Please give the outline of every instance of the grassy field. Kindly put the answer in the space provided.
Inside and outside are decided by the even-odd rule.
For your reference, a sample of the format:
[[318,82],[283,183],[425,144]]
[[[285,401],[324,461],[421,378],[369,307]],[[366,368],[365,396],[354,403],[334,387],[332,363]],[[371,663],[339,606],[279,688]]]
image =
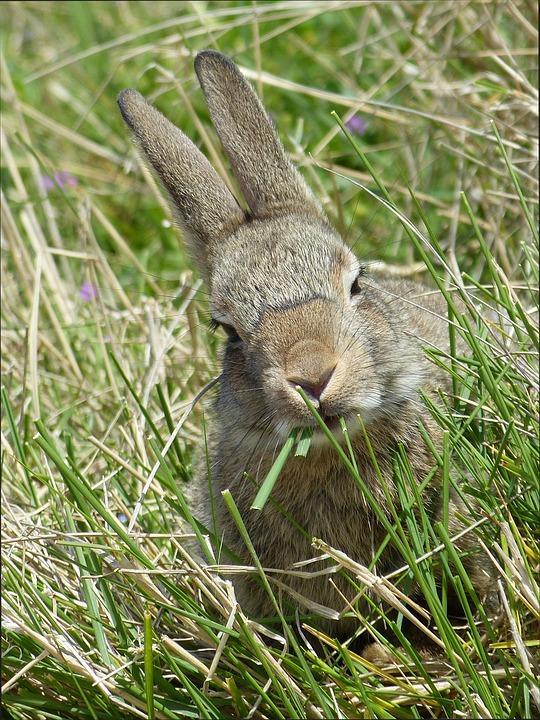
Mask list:
[[[540,543],[538,533],[538,177],[537,4],[534,0],[409,2],[276,1],[272,2],[13,2],[0,4],[2,113],[2,675],[4,712],[14,719],[197,718],[526,718],[540,713],[538,646]],[[471,528],[497,571],[498,612],[489,615],[473,592],[445,529],[403,501],[391,532],[405,540],[404,568],[379,586],[380,598],[368,616],[358,617],[359,634],[378,639],[375,620],[381,617],[400,636],[403,617],[412,604],[405,591],[412,577],[425,594],[420,634],[434,628],[440,650],[428,657],[404,637],[395,645],[381,637],[394,661],[381,667],[328,637],[318,637],[326,651],[315,654],[309,649],[317,634],[306,617],[300,635],[291,635],[282,622],[247,617],[235,601],[230,568],[196,564],[185,542],[201,532],[186,506],[183,490],[192,479],[195,452],[202,442],[212,391],[195,404],[198,392],[217,374],[221,335],[209,333],[205,293],[173,225],[165,196],[138,158],[115,104],[118,91],[135,86],[182,128],[225,173],[226,166],[193,71],[193,56],[203,48],[216,48],[235,58],[263,97],[285,143],[340,232],[374,271],[414,278],[443,289],[451,309],[457,295],[467,303],[468,315],[454,316],[453,332],[462,335],[471,351],[466,357],[431,355],[452,374],[454,393],[430,409],[445,432],[444,453],[433,457],[447,491],[451,483],[476,507]],[[361,591],[374,575],[320,545]],[[466,619],[452,622],[445,611],[449,586],[463,597]],[[411,494],[406,457],[399,458],[395,472],[405,499]],[[444,567],[442,589],[433,582],[436,565]]]

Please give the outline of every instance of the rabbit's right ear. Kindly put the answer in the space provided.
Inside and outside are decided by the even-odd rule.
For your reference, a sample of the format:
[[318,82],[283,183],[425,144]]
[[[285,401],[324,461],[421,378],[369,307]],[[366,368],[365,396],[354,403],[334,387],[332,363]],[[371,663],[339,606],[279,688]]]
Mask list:
[[119,94],[118,103],[122,116],[132,131],[146,158],[154,169],[172,198],[175,215],[187,234],[195,259],[204,275],[208,275],[208,267],[212,252],[212,244],[235,231],[245,220],[244,214],[225,184],[206,158],[184,134],[134,90],[126,89]]
[[254,216],[260,218],[296,211],[307,212],[324,219],[324,214],[313,195],[287,155],[259,98],[231,59],[216,51],[207,50],[199,53],[195,60],[195,69],[206,98],[212,120],[245,197]]

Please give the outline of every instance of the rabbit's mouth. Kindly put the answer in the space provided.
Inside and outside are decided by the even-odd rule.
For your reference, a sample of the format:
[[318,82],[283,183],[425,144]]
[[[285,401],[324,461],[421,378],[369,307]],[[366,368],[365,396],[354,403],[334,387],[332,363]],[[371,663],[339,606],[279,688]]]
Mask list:
[[[345,442],[346,436],[352,437],[360,431],[360,425],[355,414],[347,413],[338,414],[326,413],[319,408],[319,415],[325,425],[327,430],[331,432],[339,443]],[[281,421],[274,426],[274,430],[284,441],[289,435],[293,426],[298,430],[309,428],[313,429],[312,442],[314,445],[319,447],[330,443],[327,433],[320,427],[320,422],[313,417],[311,418],[306,418],[301,421]],[[343,427],[346,427],[345,433]]]
[[316,448],[322,449],[331,447],[332,443],[328,435],[328,431],[332,434],[335,440],[341,445],[346,444],[347,438],[352,439],[360,430],[360,426],[355,415],[339,414],[332,414],[319,411],[320,416],[326,427],[326,432],[322,429],[316,420],[314,430],[311,440],[311,445]]
[[340,428],[340,421],[341,415],[331,414],[327,414],[321,411],[320,415],[325,424],[328,429],[333,431]]

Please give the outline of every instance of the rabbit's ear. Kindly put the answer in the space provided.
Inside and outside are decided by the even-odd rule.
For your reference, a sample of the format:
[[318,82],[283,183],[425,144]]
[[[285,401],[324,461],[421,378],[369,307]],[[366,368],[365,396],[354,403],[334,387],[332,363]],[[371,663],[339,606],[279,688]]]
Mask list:
[[184,134],[151,105],[137,92],[128,88],[119,94],[118,103],[122,116],[132,131],[146,158],[154,169],[172,198],[174,211],[181,225],[187,232],[195,257],[201,270],[206,274],[212,243],[234,231],[246,218],[222,180],[206,158]]
[[258,97],[232,61],[220,53],[208,50],[198,54],[195,60],[195,69],[206,98],[212,120],[248,204],[255,217],[265,217],[297,209],[322,216],[322,212],[307,185],[288,157]]

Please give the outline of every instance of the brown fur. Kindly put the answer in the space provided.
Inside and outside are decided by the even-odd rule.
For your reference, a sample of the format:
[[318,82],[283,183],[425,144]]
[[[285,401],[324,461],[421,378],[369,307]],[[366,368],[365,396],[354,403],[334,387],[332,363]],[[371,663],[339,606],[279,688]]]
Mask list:
[[[312,579],[286,576],[293,564],[314,556],[310,538],[318,537],[367,566],[386,533],[328,441],[317,431],[307,458],[289,458],[263,511],[249,510],[258,489],[290,429],[315,423],[295,389],[296,383],[322,392],[312,400],[326,418],[345,417],[360,474],[387,514],[386,499],[355,417],[362,416],[390,495],[394,497],[393,458],[399,442],[407,448],[410,466],[420,484],[435,464],[420,434],[422,423],[438,446],[441,432],[419,399],[419,390],[430,393],[448,385],[448,376],[427,360],[422,345],[448,350],[446,304],[442,296],[412,283],[359,276],[360,292],[350,290],[360,269],[356,258],[328,222],[298,172],[293,168],[258,98],[230,59],[208,50],[197,57],[195,65],[216,128],[252,214],[246,219],[221,180],[192,143],[132,90],[121,93],[119,104],[145,155],[167,189],[209,286],[211,310],[218,321],[233,327],[239,336],[230,340],[224,353],[222,378],[210,438],[212,496],[204,471],[193,486],[194,514],[212,530],[212,503],[217,509],[217,536],[246,563],[251,560],[222,501],[222,490],[230,489],[263,566],[285,571],[281,579],[294,590],[317,603],[340,610],[345,604],[324,574]],[[242,606],[259,616],[273,612],[269,599],[253,580],[241,577],[235,581]],[[439,511],[440,494],[436,479],[424,492],[425,505],[434,517]],[[384,573],[403,563],[390,545],[379,562],[377,572]],[[354,622],[340,621],[339,627],[321,620],[321,624],[342,635],[354,631]],[[483,592],[490,577],[471,568],[476,586]],[[352,589],[340,576],[332,577],[345,597],[352,598]],[[452,532],[460,527],[452,509]]]

